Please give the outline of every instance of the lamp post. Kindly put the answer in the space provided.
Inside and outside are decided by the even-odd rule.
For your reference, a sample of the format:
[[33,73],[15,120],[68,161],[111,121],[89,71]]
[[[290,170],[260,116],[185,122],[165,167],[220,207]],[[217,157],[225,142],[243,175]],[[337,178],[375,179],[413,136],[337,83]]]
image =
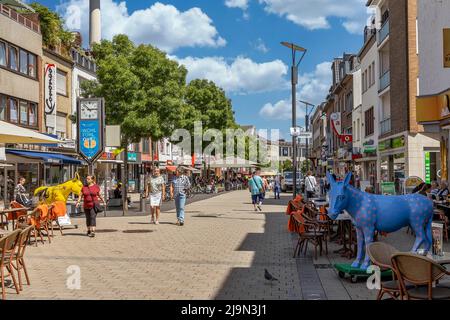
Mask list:
[[[305,120],[306,132],[309,132],[309,126],[310,116],[313,112],[315,108],[315,105],[305,101],[299,100],[299,102],[304,103],[306,107]],[[309,139],[306,139],[306,155],[307,167],[307,171],[309,171],[309,158],[308,160],[309,154]],[[310,105],[312,107],[310,111],[309,109]]]
[[[307,50],[303,48],[292,43],[285,42],[281,42],[282,45],[290,49],[291,49],[292,59],[291,73],[292,95],[292,127],[296,129],[296,87],[298,83],[298,67],[305,55]],[[294,199],[297,195],[297,144],[296,142],[297,138],[294,134],[292,138],[293,148],[293,193]],[[297,51],[303,53],[297,63],[296,55]]]

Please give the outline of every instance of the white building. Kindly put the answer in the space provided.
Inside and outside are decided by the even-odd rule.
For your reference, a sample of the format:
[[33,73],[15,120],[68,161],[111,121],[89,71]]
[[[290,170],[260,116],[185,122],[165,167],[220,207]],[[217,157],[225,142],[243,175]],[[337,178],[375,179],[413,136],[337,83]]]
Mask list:
[[[72,114],[76,114],[77,106],[77,99],[81,97],[81,84],[85,81],[93,81],[97,80],[96,72],[97,68],[95,63],[92,58],[88,56],[84,53],[82,49],[76,49],[71,49],[71,54],[73,62],[74,62],[72,72]],[[72,124],[72,136],[75,141],[77,137],[77,131],[76,124]]]
[[[440,143],[440,154],[427,150],[425,154],[425,178],[429,180],[438,179],[448,180],[448,171],[450,155],[448,150],[450,135],[450,19],[450,1],[434,0],[417,0],[417,17],[419,68],[417,111],[417,120],[424,126],[425,132],[432,134],[438,134]],[[437,171],[436,177],[432,174]]]

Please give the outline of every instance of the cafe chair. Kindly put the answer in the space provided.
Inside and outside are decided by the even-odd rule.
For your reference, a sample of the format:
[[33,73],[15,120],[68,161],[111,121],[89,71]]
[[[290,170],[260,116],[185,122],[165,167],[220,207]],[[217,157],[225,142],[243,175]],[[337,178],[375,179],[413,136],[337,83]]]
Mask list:
[[[377,296],[377,300],[382,300],[383,295],[387,294],[395,300],[399,298],[401,294],[401,286],[399,282],[396,278],[391,259],[392,255],[400,252],[395,248],[385,243],[381,242],[373,242],[367,246],[366,251],[371,260],[372,264],[379,267],[381,272],[388,270],[392,270],[392,275],[393,277],[391,281],[386,281],[381,283],[380,291]],[[410,287],[408,284],[407,286],[409,289]]]
[[4,300],[6,299],[5,280],[6,277],[11,277],[17,294],[20,293],[19,289],[13,269],[13,260],[15,256],[16,246],[21,230],[17,229],[7,236],[0,239],[0,255],[1,253],[0,264],[1,281],[2,291],[2,299]]
[[22,291],[23,287],[21,271],[23,270],[26,280],[27,284],[30,285],[30,281],[26,267],[24,257],[25,250],[31,236],[31,232],[34,230],[34,226],[29,226],[22,230],[19,235],[17,243],[17,250],[14,256],[13,262],[12,264],[14,268],[18,274],[19,286],[19,290]]
[[[445,276],[450,274],[445,268],[432,260],[426,257],[411,253],[395,253],[391,259],[394,271],[399,279],[401,290],[401,297],[410,300],[445,300],[450,299],[450,288],[435,284]],[[414,284],[414,287],[407,287],[406,283]]]
[[314,257],[317,261],[317,255],[318,247],[320,250],[320,255],[322,255],[322,245],[325,236],[324,232],[320,231],[318,225],[313,223],[308,222],[303,216],[303,212],[299,211],[292,214],[293,219],[296,225],[296,229],[298,230],[298,239],[296,247],[294,250],[294,258],[300,254],[304,249],[304,255],[306,255],[309,242],[314,246]]

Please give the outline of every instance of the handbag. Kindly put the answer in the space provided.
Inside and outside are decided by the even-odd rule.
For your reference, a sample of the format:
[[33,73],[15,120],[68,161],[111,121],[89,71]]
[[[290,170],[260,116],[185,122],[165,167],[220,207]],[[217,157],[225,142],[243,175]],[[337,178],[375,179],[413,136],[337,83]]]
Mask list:
[[94,205],[94,210],[96,213],[100,213],[104,211],[102,206],[98,203],[100,202],[95,202]]

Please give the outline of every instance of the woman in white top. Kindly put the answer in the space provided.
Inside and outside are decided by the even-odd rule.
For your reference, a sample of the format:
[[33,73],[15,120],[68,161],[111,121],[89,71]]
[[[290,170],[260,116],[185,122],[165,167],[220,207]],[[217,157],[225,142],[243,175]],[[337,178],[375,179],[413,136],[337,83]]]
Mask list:
[[[165,182],[164,178],[160,174],[160,169],[156,167],[153,171],[153,175],[151,176],[149,181],[146,187],[146,198],[150,197],[151,215],[151,223],[159,224],[160,207],[162,200],[165,196]],[[156,220],[154,219],[156,215]]]

